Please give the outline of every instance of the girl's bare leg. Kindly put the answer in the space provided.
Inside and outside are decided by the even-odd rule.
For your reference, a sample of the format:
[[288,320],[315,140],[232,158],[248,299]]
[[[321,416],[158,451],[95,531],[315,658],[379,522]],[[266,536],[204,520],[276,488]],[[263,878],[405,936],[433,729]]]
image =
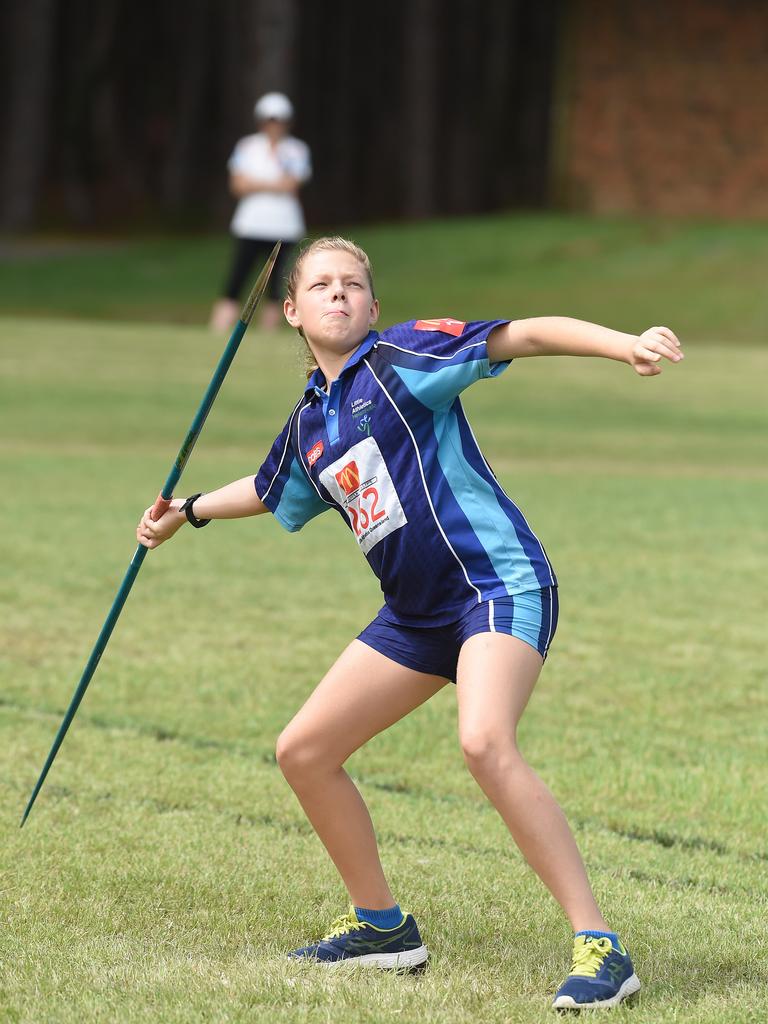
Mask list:
[[499,633],[484,633],[470,637],[464,644],[459,658],[457,683],[460,738],[465,759],[474,777],[500,814],[524,856],[563,908],[575,931],[586,929],[608,930],[608,926],[596,904],[579,851],[563,813],[548,789],[523,759],[517,747],[516,728],[542,668],[542,658],[532,647],[515,637]]
[[280,736],[277,746],[277,761],[343,879],[353,905],[374,909],[384,909],[396,903],[383,872],[371,819],[361,795],[342,766],[346,759],[368,740],[405,716],[445,686],[448,680],[402,667],[356,639],[342,654]]

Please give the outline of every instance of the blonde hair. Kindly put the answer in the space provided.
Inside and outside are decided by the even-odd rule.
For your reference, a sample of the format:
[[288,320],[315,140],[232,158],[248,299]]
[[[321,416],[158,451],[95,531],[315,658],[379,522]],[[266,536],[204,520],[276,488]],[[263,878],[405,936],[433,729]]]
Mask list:
[[[304,262],[310,256],[320,252],[338,251],[347,253],[355,258],[361,265],[365,271],[372,297],[375,298],[371,264],[368,255],[362,248],[352,241],[339,236],[326,236],[315,240],[301,250],[286,280],[286,291],[288,299],[295,303],[297,290]],[[313,354],[300,327],[299,333],[304,341],[306,349],[304,371],[308,380],[318,367]]]

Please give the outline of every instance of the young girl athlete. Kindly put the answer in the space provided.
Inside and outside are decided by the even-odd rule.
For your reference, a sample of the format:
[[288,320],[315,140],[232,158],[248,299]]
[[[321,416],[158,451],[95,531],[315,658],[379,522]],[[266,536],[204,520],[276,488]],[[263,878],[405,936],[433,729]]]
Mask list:
[[599,911],[572,833],[553,796],[520,755],[515,731],[538,677],[557,625],[557,580],[544,549],[519,509],[503,491],[480,451],[458,395],[474,381],[499,376],[514,358],[542,355],[600,356],[627,363],[641,376],[658,375],[662,358],[676,363],[684,357],[671,330],[656,326],[637,336],[562,317],[466,322],[450,319],[408,321],[377,333],[373,328],[379,313],[368,256],[344,238],[323,238],[311,244],[299,256],[288,282],[285,317],[303,335],[315,366],[304,391],[258,473],[185,501],[177,499],[156,523],[146,511],[136,531],[140,543],[154,549],[185,524],[271,513],[291,532],[332,507],[342,516],[380,581],[386,603],[372,623],[344,651],[278,739],[276,760],[342,877],[353,906],[322,939],[289,955],[326,964],[349,962],[381,967],[416,967],[428,959],[414,917],[400,910],[382,869],[371,819],[362,797],[342,765],[357,748],[432,697],[450,680],[456,683],[461,748],[470,771],[501,816],[524,856],[563,908],[575,932],[572,970],[554,1000],[555,1008],[613,1006],[640,988],[628,953]]

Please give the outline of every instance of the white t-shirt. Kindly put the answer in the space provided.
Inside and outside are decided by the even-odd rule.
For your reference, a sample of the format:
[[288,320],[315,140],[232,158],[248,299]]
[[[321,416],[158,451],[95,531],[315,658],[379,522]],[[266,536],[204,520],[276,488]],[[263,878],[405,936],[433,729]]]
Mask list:
[[[308,146],[300,140],[289,136],[282,138],[273,149],[267,136],[261,132],[243,138],[237,143],[228,163],[229,173],[242,174],[262,182],[276,181],[288,173],[303,183],[311,177],[311,158]],[[296,241],[304,235],[306,230],[301,204],[295,195],[277,192],[256,192],[240,199],[231,223],[231,231],[235,236],[271,240]]]

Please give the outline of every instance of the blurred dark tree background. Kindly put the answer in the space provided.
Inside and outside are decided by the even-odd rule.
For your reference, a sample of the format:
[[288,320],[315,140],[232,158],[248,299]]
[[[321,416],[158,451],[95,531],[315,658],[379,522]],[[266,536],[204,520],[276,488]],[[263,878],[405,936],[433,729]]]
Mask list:
[[1,214],[5,230],[26,230],[41,226],[106,227],[132,224],[204,227],[223,224],[233,206],[226,190],[226,161],[236,140],[253,130],[252,105],[261,92],[276,89],[289,93],[298,111],[293,133],[310,143],[316,174],[304,197],[311,224],[480,212],[545,203],[548,195],[549,142],[559,3],[555,0],[450,0],[390,0],[348,5],[288,0],[26,0],[3,5],[0,136],[3,140]]

